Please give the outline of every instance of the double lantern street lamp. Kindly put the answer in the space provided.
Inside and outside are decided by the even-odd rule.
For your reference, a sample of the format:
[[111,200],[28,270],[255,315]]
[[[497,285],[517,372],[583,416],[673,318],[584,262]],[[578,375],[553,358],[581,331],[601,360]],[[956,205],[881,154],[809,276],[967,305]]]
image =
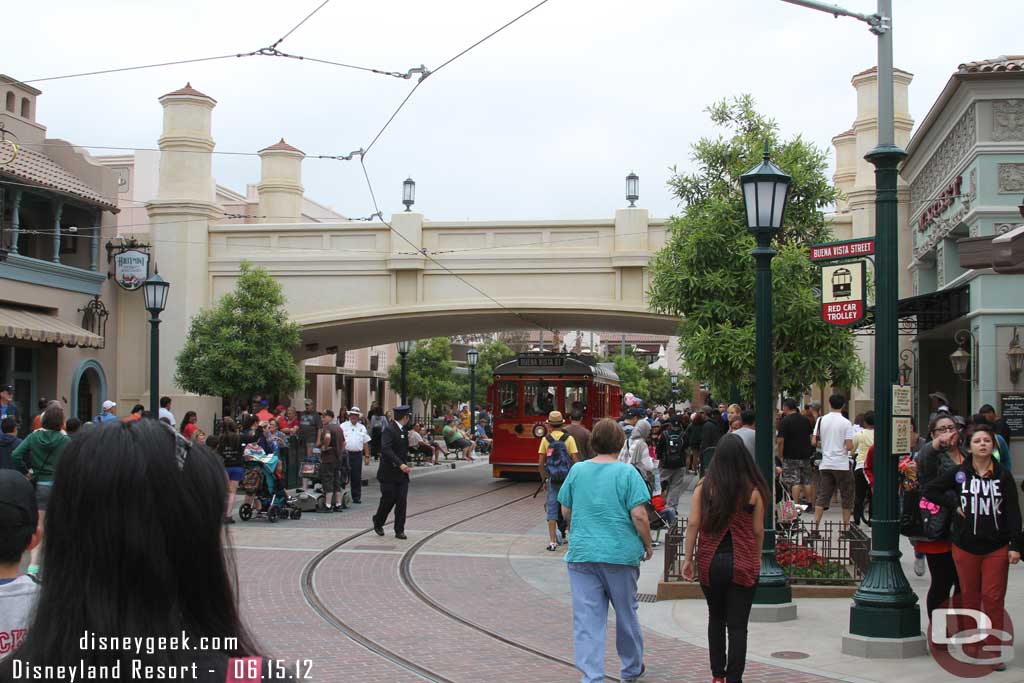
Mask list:
[[170,283],[159,276],[158,271],[154,268],[154,274],[143,283],[144,302],[146,310],[151,314],[149,320],[151,327],[150,354],[150,413],[155,420],[159,414],[159,335],[160,313],[165,310]]
[[[471,423],[475,421],[474,403],[475,405],[475,370],[478,360],[479,353],[475,347],[470,347],[466,354],[467,364],[470,376],[470,388],[469,407]],[[475,424],[471,424],[471,429],[475,428]]]
[[[755,459],[766,481],[774,481],[773,439],[773,375],[772,288],[771,261],[777,252],[771,246],[771,239],[780,232],[791,178],[771,162],[767,142],[762,162],[740,178],[744,199],[748,229],[755,237],[757,246],[751,253],[755,259],[755,294],[756,330],[755,353],[756,379],[756,422]],[[753,602],[760,605],[787,605],[792,602],[792,594],[786,575],[776,560],[773,506],[766,504],[761,568]]]
[[407,356],[413,347],[413,342],[409,340],[403,340],[396,343],[398,352],[400,356],[401,368],[401,393],[402,405],[409,405],[407,394]]

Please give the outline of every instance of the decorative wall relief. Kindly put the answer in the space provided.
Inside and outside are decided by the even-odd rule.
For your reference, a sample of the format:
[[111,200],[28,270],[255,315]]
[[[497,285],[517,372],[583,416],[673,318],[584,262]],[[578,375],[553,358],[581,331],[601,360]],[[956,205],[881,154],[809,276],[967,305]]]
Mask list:
[[1024,163],[1000,163],[998,166],[998,193],[1019,193],[1024,192]]
[[994,226],[994,231],[996,235],[1000,235],[1005,234],[1019,227],[1024,227],[1024,224],[1014,223],[995,223]]
[[976,143],[976,106],[972,103],[958,121],[932,157],[926,164],[911,186],[911,205],[922,208],[938,189],[940,184],[946,181]]
[[993,101],[992,140],[997,141],[1024,141],[1024,100],[1019,99]]
[[945,271],[944,242],[939,241],[936,247],[936,275],[937,289],[943,288],[945,284]]

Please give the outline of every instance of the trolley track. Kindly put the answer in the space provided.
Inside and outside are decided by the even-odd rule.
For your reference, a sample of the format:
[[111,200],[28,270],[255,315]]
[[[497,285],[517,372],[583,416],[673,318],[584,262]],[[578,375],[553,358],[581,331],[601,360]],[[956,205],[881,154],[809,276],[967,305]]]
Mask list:
[[[304,568],[300,579],[303,593],[307,603],[325,621],[352,641],[401,668],[433,683],[457,683],[444,675],[431,670],[368,637],[334,613],[317,593],[314,583],[315,571],[324,560],[341,547],[373,531],[372,527],[342,538],[318,553]],[[538,649],[510,638],[457,614],[428,595],[418,584],[412,575],[411,566],[414,556],[430,541],[462,524],[510,506],[532,497],[532,494],[526,494],[448,524],[430,533],[410,547],[402,556],[399,565],[399,577],[402,584],[421,602],[440,614],[491,639],[541,659],[575,669],[575,662]],[[517,484],[509,484],[412,514],[409,518],[444,509],[512,487]],[[606,675],[606,680],[621,681],[617,676]]]

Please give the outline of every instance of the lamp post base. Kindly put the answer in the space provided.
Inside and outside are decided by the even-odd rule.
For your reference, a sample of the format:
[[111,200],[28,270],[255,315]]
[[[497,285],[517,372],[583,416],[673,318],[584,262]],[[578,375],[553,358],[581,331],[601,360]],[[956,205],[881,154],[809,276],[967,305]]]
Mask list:
[[922,635],[903,638],[890,638],[868,637],[848,633],[843,635],[842,642],[842,654],[872,659],[904,659],[928,655],[928,644],[926,638]]
[[751,609],[749,621],[756,623],[775,623],[797,619],[797,604],[793,602],[786,602],[784,603],[762,604],[754,604]]

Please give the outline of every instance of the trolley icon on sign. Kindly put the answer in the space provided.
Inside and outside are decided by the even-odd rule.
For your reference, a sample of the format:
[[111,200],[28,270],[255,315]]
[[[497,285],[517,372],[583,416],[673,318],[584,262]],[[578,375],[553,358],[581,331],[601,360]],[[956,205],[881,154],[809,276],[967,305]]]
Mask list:
[[849,299],[852,295],[852,285],[853,277],[851,271],[847,268],[839,268],[833,272],[831,277],[832,295],[833,299]]

